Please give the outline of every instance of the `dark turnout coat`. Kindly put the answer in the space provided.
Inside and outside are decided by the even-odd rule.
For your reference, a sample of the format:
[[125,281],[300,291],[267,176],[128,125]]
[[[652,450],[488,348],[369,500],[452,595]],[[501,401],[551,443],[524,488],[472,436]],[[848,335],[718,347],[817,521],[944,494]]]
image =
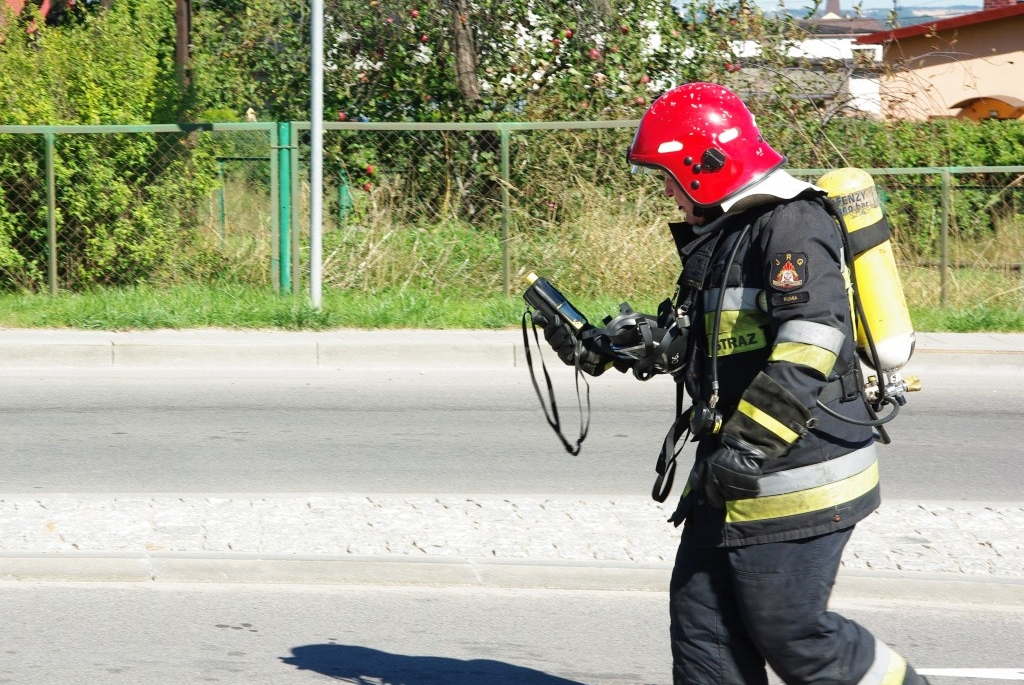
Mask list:
[[[861,395],[848,275],[843,252],[842,230],[826,209],[817,190],[810,190],[793,199],[777,201],[723,216],[701,227],[683,223],[670,225],[683,265],[676,305],[690,316],[689,364],[681,381],[693,402],[708,401],[712,395],[713,350],[717,350],[718,404],[725,420],[720,433],[737,436],[765,453],[757,496],[727,501],[724,511],[707,504],[693,472],[673,520],[678,524],[687,516],[700,544],[734,546],[805,538],[851,527],[872,512],[879,504],[878,472],[872,427],[841,421],[819,408],[819,400],[838,414],[863,423],[871,418]],[[720,436],[708,435],[698,440],[697,463],[717,447]],[[718,336],[712,339],[717,318]]]

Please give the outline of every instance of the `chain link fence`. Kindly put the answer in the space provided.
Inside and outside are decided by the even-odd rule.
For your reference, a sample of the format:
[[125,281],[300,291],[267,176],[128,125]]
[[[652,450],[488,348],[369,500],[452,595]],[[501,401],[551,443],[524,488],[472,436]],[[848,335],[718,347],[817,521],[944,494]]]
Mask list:
[[895,169],[871,169],[893,236],[907,298],[914,306],[968,308],[981,305],[1024,307],[1024,276],[1021,271],[1024,252],[1024,166],[1008,167],[970,167]]
[[[522,271],[542,268],[549,273],[570,273],[586,266],[592,274],[578,285],[590,293],[615,284],[617,272],[603,267],[610,253],[620,254],[614,232],[632,233],[644,190],[629,198],[636,186],[624,161],[624,151],[635,129],[635,122],[590,122],[574,124],[507,125],[489,130],[478,125],[426,127],[422,125],[327,125],[324,134],[324,286],[370,290],[413,288],[435,293],[450,290],[477,296],[505,292]],[[649,204],[644,221],[655,221],[657,214]],[[296,226],[309,226],[305,212],[295,219]],[[309,155],[300,135],[300,156],[304,162]]]
[[[532,270],[571,285],[574,295],[664,298],[679,269],[665,222],[676,218],[658,177],[632,176],[623,156],[637,122],[583,122],[572,124],[376,124],[346,122],[324,124],[323,287],[379,292],[401,290],[476,297],[520,291],[519,276]],[[308,274],[308,123],[193,126],[85,127],[0,127],[0,287],[10,291],[78,290],[129,285],[230,282],[299,292]],[[968,307],[982,303],[1021,306],[1024,256],[1024,167],[872,169],[893,230],[908,299],[915,305]],[[818,170],[793,170],[813,181]]]
[[82,290],[98,287],[150,284],[157,286],[188,282],[225,280],[269,284],[273,231],[270,195],[272,179],[269,129],[219,130],[212,126],[112,126],[108,127],[0,127],[0,286],[9,291]]

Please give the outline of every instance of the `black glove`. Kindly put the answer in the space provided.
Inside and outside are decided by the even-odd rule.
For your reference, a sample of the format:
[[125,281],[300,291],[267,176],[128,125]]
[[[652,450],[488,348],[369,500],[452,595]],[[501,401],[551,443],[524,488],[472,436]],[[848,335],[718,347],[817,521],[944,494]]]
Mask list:
[[[579,366],[585,372],[595,377],[601,375],[609,366],[612,359],[591,348],[584,344],[577,345],[577,335],[569,325],[560,317],[556,315],[549,317],[539,310],[533,313],[533,322],[537,325],[543,327],[545,339],[563,362],[568,365],[575,365],[578,348],[580,353],[579,360]],[[583,330],[593,327],[586,323]]]
[[762,475],[761,467],[766,457],[760,450],[733,436],[725,434],[720,437],[720,447],[703,461],[702,483],[705,496],[712,505],[718,508],[724,508],[726,500],[746,499],[756,497],[759,492],[758,478]]

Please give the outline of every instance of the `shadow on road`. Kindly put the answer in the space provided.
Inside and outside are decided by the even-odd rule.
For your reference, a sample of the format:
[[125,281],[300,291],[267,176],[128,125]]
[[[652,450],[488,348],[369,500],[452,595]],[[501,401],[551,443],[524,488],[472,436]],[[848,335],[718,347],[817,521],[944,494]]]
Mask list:
[[315,644],[294,647],[290,657],[282,657],[281,661],[302,670],[314,671],[344,682],[357,684],[408,685],[492,685],[499,682],[503,685],[584,685],[577,681],[565,679],[532,669],[504,662],[484,659],[463,660],[436,656],[414,656],[390,653],[365,647],[335,644]]

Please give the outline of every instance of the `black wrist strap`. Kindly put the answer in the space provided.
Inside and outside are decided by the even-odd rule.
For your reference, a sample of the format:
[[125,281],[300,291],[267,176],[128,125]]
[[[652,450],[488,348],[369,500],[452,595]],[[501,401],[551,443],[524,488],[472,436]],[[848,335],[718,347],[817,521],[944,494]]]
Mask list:
[[[660,503],[665,501],[670,493],[673,484],[677,462],[677,457],[681,453],[690,434],[690,411],[683,412],[682,408],[684,391],[682,383],[678,383],[676,390],[676,419],[668,430],[656,463],[656,470],[657,476],[652,489],[652,499]],[[683,445],[677,447],[681,439]]]
[[[522,328],[526,362],[535,391],[543,409],[547,423],[554,430],[567,452],[573,455],[578,455],[589,430],[591,411],[589,392],[589,385],[579,365],[580,354],[581,350],[577,349],[575,367],[575,382],[580,414],[580,433],[574,445],[563,435],[557,406],[555,401],[552,382],[543,360],[543,356],[539,351],[541,347],[536,325],[531,318],[529,309],[523,313]],[[530,320],[547,388],[550,405],[550,412],[541,392],[534,370],[527,328],[527,317]],[[579,382],[582,376],[586,392],[586,414],[584,415]],[[581,343],[577,338],[576,344],[578,349]]]

